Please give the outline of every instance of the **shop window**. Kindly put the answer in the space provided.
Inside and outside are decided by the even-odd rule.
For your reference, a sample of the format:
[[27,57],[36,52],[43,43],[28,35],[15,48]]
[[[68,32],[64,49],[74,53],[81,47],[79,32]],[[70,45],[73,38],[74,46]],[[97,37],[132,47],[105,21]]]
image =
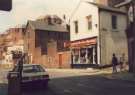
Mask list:
[[75,64],[78,64],[79,62],[79,50],[77,49],[75,50],[74,51],[74,60]]
[[88,48],[88,59],[90,64],[93,64],[93,48]]
[[79,61],[79,55],[75,55],[75,63],[78,63]]
[[86,63],[86,49],[81,49],[80,52],[80,62],[82,63]]

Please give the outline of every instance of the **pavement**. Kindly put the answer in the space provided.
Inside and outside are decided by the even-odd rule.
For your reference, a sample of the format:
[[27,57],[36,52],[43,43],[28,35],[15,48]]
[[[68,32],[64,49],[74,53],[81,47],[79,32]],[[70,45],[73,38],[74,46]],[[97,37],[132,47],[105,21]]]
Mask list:
[[127,71],[129,70],[119,71],[116,73],[112,73],[112,70],[110,69],[106,70],[102,70],[104,71],[101,70],[102,74],[103,77],[110,79],[114,79],[127,81],[131,81],[135,82],[135,74],[131,73],[130,73]]
[[[92,75],[99,73],[100,73],[100,70],[96,69],[88,68],[90,69],[46,69],[47,72],[48,70],[50,77],[54,79],[55,78],[61,78],[70,77],[79,76]],[[66,72],[66,76],[65,74]]]
[[[105,78],[112,79],[122,80],[129,81],[134,81],[135,83],[135,74],[131,73],[128,72],[128,68],[127,67],[124,71],[120,71],[119,68],[117,73],[112,73],[112,68],[100,69],[86,68],[88,69],[47,69],[48,73],[49,71],[50,73],[51,78],[64,77],[78,76],[91,75],[99,75]],[[66,76],[61,73],[65,73],[66,71]],[[54,74],[56,75],[57,73],[57,76],[54,76]],[[54,72],[56,73],[53,73]]]

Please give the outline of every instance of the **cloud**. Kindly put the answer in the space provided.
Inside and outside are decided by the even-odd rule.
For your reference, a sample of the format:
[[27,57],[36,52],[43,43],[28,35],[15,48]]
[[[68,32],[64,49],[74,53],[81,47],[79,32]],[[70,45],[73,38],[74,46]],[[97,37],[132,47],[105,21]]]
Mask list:
[[70,15],[72,11],[76,6],[80,0],[13,0],[13,7],[12,11],[8,13],[2,12],[3,14],[1,15],[0,13],[0,21],[2,20],[4,22],[0,22],[0,26],[1,26],[0,28],[1,30],[5,30],[7,28],[15,26],[18,24],[21,24],[26,23],[27,20],[30,19],[34,20],[35,19],[39,17],[40,16],[42,16],[48,14],[57,14],[59,16],[63,16],[61,15],[66,14],[67,16],[71,16]]

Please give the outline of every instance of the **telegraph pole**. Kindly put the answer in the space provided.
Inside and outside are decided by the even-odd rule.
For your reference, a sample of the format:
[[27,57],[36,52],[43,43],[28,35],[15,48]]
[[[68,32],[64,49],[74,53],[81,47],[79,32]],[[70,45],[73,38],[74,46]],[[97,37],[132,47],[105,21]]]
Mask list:
[[133,32],[132,30],[133,34],[133,39],[134,37],[133,46],[134,44],[133,49],[133,57],[132,55],[133,61],[133,72],[135,72],[135,0],[132,0],[132,4],[133,12]]

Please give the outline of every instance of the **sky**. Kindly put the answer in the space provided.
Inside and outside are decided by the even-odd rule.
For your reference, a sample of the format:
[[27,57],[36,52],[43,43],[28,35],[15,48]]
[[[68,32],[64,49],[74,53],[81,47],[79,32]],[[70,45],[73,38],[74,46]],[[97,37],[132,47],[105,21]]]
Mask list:
[[49,14],[55,14],[61,17],[62,17],[64,13],[67,17],[70,17],[71,14],[76,7],[80,0],[13,0],[13,7],[11,11],[10,12],[0,11],[0,32],[3,32],[9,28],[14,27],[21,24],[26,24],[27,20],[34,20],[39,17],[42,16]]

